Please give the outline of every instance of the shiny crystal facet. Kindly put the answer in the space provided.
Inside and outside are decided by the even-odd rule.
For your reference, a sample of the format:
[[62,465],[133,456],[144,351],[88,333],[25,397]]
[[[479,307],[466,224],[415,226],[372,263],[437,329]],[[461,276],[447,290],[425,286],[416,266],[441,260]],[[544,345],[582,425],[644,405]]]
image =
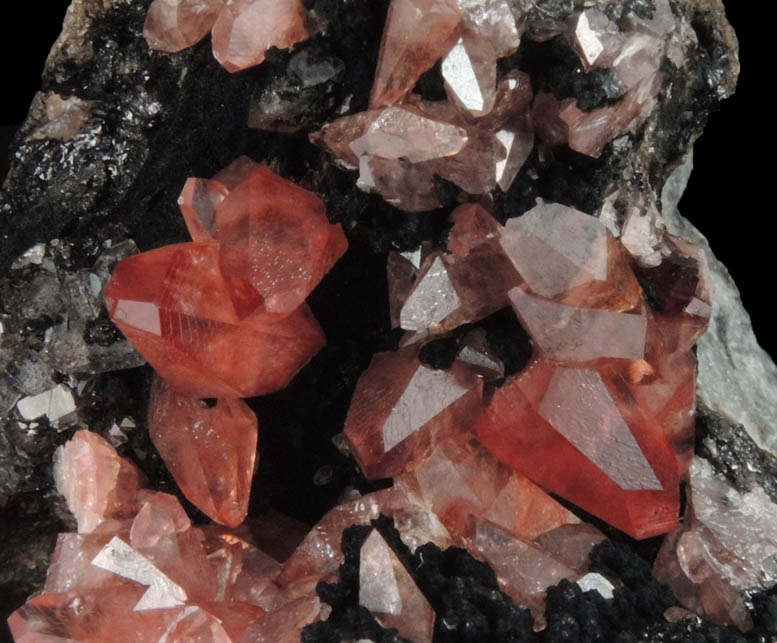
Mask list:
[[[118,265],[105,292],[106,305],[113,321],[162,377],[178,392],[195,397],[247,397],[282,389],[324,344],[323,334],[309,310],[303,305],[285,318],[262,312],[241,320],[233,300],[232,286],[219,271],[219,245],[189,243],[169,246],[130,257]],[[257,307],[262,300],[254,290],[252,306]]]
[[457,365],[448,371],[434,370],[423,365],[410,353],[378,353],[359,381],[345,422],[345,433],[353,453],[368,478],[388,477],[400,473],[411,460],[422,458],[430,452],[433,443],[455,431],[464,430],[471,423],[478,408],[482,384],[473,373],[461,365]]
[[457,38],[461,20],[461,16],[453,0],[392,0],[389,8],[380,49],[380,55],[370,99],[370,107],[382,107],[396,103],[414,86],[419,77],[447,52]]
[[359,578],[359,604],[369,610],[383,626],[396,628],[400,635],[410,640],[422,643],[431,643],[433,633],[435,613],[405,568],[377,530],[373,530],[363,544],[360,553]]
[[477,436],[498,459],[520,471],[539,484],[637,538],[643,538],[669,531],[676,525],[679,506],[679,479],[674,454],[662,429],[651,414],[635,403],[632,396],[622,384],[621,375],[605,366],[583,369],[559,367],[540,359],[512,378],[497,391],[476,426]]
[[232,190],[217,209],[215,214],[216,238],[221,247],[220,254],[221,268],[225,275],[242,279],[250,284],[264,300],[264,307],[271,312],[289,314],[299,307],[317,284],[347,249],[347,242],[340,225],[329,225],[323,202],[315,195],[276,175],[265,166],[260,165]]

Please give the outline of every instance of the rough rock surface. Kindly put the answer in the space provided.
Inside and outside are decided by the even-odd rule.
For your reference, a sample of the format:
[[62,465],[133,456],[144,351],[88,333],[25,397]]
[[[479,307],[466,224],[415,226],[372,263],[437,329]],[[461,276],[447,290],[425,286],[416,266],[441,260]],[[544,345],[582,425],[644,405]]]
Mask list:
[[[1,333],[0,360],[25,367],[0,378],[0,540],[0,612],[4,616],[40,586],[57,531],[73,530],[72,520],[52,488],[51,455],[79,427],[88,426],[113,442],[148,475],[152,488],[178,493],[149,440],[144,422],[150,371],[146,368],[107,373],[107,366],[140,364],[99,308],[90,308],[119,253],[146,250],[187,238],[175,201],[187,176],[210,176],[243,153],[318,193],[326,201],[330,221],[343,224],[351,245],[348,253],[312,295],[310,305],[331,342],[286,390],[250,403],[264,419],[260,446],[264,463],[253,484],[262,490],[248,512],[253,515],[274,507],[313,524],[348,487],[373,490],[330,439],[340,431],[356,382],[374,353],[398,348],[386,305],[385,254],[390,250],[412,250],[425,240],[444,241],[456,192],[443,180],[435,184],[442,211],[408,215],[355,188],[354,181],[307,141],[308,134],[341,115],[366,110],[388,1],[308,0],[304,3],[320,27],[319,33],[292,53],[272,51],[258,69],[231,76],[213,60],[208,41],[175,55],[150,53],[141,33],[149,0],[75,0],[43,75],[43,90],[13,142],[11,168],[0,195],[5,238],[0,248]],[[659,106],[635,136],[617,139],[595,160],[559,147],[549,159],[533,151],[507,192],[494,191],[494,213],[501,221],[529,210],[539,196],[595,215],[613,189],[636,186],[646,194],[658,192],[704,126],[708,112],[733,91],[738,71],[735,40],[719,0],[677,0],[673,5],[699,39],[687,68],[659,95]],[[716,287],[712,329],[699,344],[699,390],[706,436],[700,442],[712,464],[740,485],[760,484],[774,498],[775,463],[759,447],[777,454],[774,422],[777,370],[758,347],[726,269],[709,258]],[[620,583],[614,604],[567,582],[550,591],[546,640],[745,640],[742,636],[695,619],[668,623],[662,615],[677,602],[650,579],[647,564],[628,545],[603,544],[594,553],[594,570]],[[492,572],[459,551],[442,553],[431,545],[415,553],[436,597],[438,640],[480,640],[498,630],[505,640],[532,640],[530,617],[500,594]],[[552,39],[525,45],[499,63],[500,78],[516,64],[559,99],[573,97],[591,109],[614,99],[619,91],[604,74],[571,74],[578,63],[568,47]],[[305,641],[337,641],[340,633],[382,641],[397,640],[364,617],[353,600],[354,571],[360,544],[346,537],[346,564],[340,587],[321,589],[334,617],[305,633]],[[512,313],[502,311],[484,321],[489,343],[509,375],[521,369],[528,356],[527,342]],[[18,401],[66,386],[76,412],[23,417]],[[661,198],[668,228],[681,236],[698,234],[673,212],[683,188],[682,173],[674,173]],[[754,596],[756,629],[750,640],[767,640],[775,631],[775,597],[768,593]],[[540,0],[531,11],[532,19],[565,21],[575,3]],[[429,75],[417,86],[426,99],[444,98],[444,89]],[[729,396],[725,376],[735,372],[741,391]],[[52,336],[65,330],[67,342],[49,350]],[[637,12],[650,12],[654,2],[631,2]],[[554,85],[563,76],[581,79],[566,86]],[[252,123],[262,129],[246,130],[253,95]],[[741,470],[752,462],[759,470],[751,476]],[[639,548],[651,560],[658,548]],[[401,560],[396,541],[384,535]],[[612,2],[593,2],[607,11]],[[192,517],[204,518],[183,502]],[[69,284],[68,297],[56,296]]]

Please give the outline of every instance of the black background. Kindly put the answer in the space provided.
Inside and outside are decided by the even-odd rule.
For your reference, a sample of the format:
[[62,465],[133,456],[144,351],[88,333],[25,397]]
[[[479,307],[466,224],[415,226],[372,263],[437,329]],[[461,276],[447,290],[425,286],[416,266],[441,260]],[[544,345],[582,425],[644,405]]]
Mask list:
[[[767,171],[774,167],[773,106],[768,94],[772,92],[774,80],[765,71],[764,56],[775,59],[767,50],[770,40],[759,32],[768,22],[751,3],[740,0],[725,0],[728,16],[739,37],[742,71],[736,96],[723,103],[721,111],[711,116],[707,130],[695,147],[695,169],[680,208],[709,239],[716,254],[728,267],[739,287],[746,307],[751,313],[757,336],[761,344],[773,356],[777,356],[777,336],[772,329],[775,268],[773,263],[777,255],[773,229],[774,202],[768,195],[777,177],[768,178]],[[7,168],[6,147],[17,125],[25,116],[31,100],[40,85],[40,75],[49,49],[59,33],[69,0],[46,0],[45,4],[30,2],[18,4],[9,14],[4,7],[3,28],[0,32],[0,57],[4,70],[0,100],[0,176],[4,176]]]

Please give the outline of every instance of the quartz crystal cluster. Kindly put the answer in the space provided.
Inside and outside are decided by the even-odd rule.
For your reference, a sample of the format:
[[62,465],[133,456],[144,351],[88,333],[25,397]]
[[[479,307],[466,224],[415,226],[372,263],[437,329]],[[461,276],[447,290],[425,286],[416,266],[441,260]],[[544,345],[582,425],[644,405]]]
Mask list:
[[[154,369],[146,421],[149,438],[184,497],[213,522],[193,525],[197,513],[180,498],[155,490],[139,467],[116,452],[133,420],[110,429],[111,442],[90,430],[79,430],[54,453],[53,478],[75,519],[76,531],[59,534],[44,588],[8,619],[17,642],[135,640],[144,642],[293,643],[348,622],[418,643],[431,643],[457,633],[456,600],[503,602],[511,612],[493,627],[509,640],[565,640],[551,612],[571,596],[586,595],[586,605],[622,610],[638,570],[625,577],[599,555],[616,529],[624,542],[665,535],[653,572],[686,610],[746,630],[754,625],[746,601],[777,583],[775,499],[761,488],[736,488],[695,452],[697,344],[713,313],[713,295],[706,252],[670,231],[656,200],[634,168],[609,182],[595,207],[525,189],[561,153],[593,163],[642,134],[672,74],[683,68],[697,33],[669,0],[638,3],[513,0],[390,0],[369,98],[348,96],[337,110],[285,144],[305,146],[296,173],[242,156],[211,178],[188,178],[177,201],[191,240],[136,254],[134,245],[106,246],[93,271],[67,277],[70,297],[87,301],[92,317],[64,322],[59,332],[81,336],[99,314],[101,296],[111,321]],[[340,258],[357,265],[365,255],[360,223],[342,212],[365,204],[381,216],[389,211],[412,242],[397,233],[378,259],[386,341],[334,354],[347,385],[337,382],[334,445],[348,462],[350,484],[311,528],[260,503],[255,475],[265,461],[255,409],[294,388],[327,339],[306,300]],[[299,48],[308,66],[336,26],[324,19],[327,3],[292,0],[152,0],[142,34],[154,50],[179,52],[212,33],[213,54],[229,72],[261,64],[270,48]],[[76,383],[57,381],[35,361],[15,378],[27,382],[40,371],[42,382],[12,399],[22,417],[71,426]],[[15,269],[42,265],[31,305],[55,310],[56,271],[44,248],[33,247]],[[575,89],[533,72],[532,47],[571,55]],[[62,130],[83,127],[90,117],[83,104],[54,102]],[[457,560],[449,594],[427,571],[444,560]],[[670,621],[682,607],[644,593],[633,616],[657,604]],[[323,190],[332,184],[332,158],[349,184],[337,201]],[[116,368],[139,364],[120,339]],[[334,389],[307,378],[308,396],[326,396]],[[461,578],[486,568],[485,591]],[[345,69],[328,60],[317,72],[329,80]],[[352,627],[339,640],[369,641]],[[526,635],[510,637],[513,622],[522,622]]]
[[273,47],[288,49],[297,43],[308,38],[307,14],[299,0],[154,0],[148,10],[144,31],[147,42],[154,49],[166,52],[176,52],[196,44],[212,31],[213,54],[220,64],[230,72],[237,72],[260,64],[264,61],[267,50]]

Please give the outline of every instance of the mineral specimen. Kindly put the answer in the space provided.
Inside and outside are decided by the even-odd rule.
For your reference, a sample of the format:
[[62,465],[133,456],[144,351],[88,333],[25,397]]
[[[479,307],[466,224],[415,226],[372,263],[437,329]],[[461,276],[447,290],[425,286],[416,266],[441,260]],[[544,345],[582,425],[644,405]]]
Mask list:
[[[184,494],[216,521],[228,526],[195,525],[175,497],[141,488],[141,474],[95,433],[80,433],[57,454],[56,476],[80,531],[60,535],[44,591],[10,617],[17,639],[307,641],[395,639],[381,624],[415,640],[650,640],[713,632],[707,639],[725,640],[707,621],[678,621],[675,598],[651,578],[626,535],[607,543],[577,508],[644,538],[673,529],[694,445],[738,485],[760,483],[771,469],[702,408],[702,430],[710,434],[695,443],[695,343],[700,340],[701,380],[739,360],[709,281],[720,282],[720,269],[664,218],[674,206],[659,190],[714,104],[734,87],[733,41],[715,2],[388,1],[367,3],[155,0],[153,3],[104,3],[99,9],[77,0],[64,38],[46,71],[46,91],[20,136],[1,210],[10,212],[10,277],[4,278],[0,333],[0,503],[25,527],[16,536],[2,524],[6,562],[30,533],[37,547],[67,518],[46,493],[50,452],[66,438],[58,432],[88,425],[120,447],[151,480],[172,484],[158,455]],[[697,461],[691,473],[689,513],[664,545],[656,573],[667,577],[683,603],[705,615],[750,627],[749,600],[757,612],[770,596],[752,592],[770,587],[773,485],[734,491]],[[149,372],[109,373],[140,362],[100,305],[114,261],[143,248],[183,240],[182,220],[170,218],[176,194],[191,241],[126,258],[104,294],[112,318],[166,380],[155,381],[146,432],[143,397]],[[214,53],[230,71],[268,60],[254,73],[225,75],[203,46],[184,50],[212,29]],[[741,417],[768,425],[768,404],[742,415],[749,390],[725,406]],[[269,395],[248,402],[262,417],[262,466],[256,476],[257,419],[239,396]],[[703,350],[709,314],[717,315],[714,351]],[[313,529],[274,513],[250,514],[284,506]],[[705,405],[726,379],[701,389]],[[237,154],[248,153],[213,177],[213,170]]]

